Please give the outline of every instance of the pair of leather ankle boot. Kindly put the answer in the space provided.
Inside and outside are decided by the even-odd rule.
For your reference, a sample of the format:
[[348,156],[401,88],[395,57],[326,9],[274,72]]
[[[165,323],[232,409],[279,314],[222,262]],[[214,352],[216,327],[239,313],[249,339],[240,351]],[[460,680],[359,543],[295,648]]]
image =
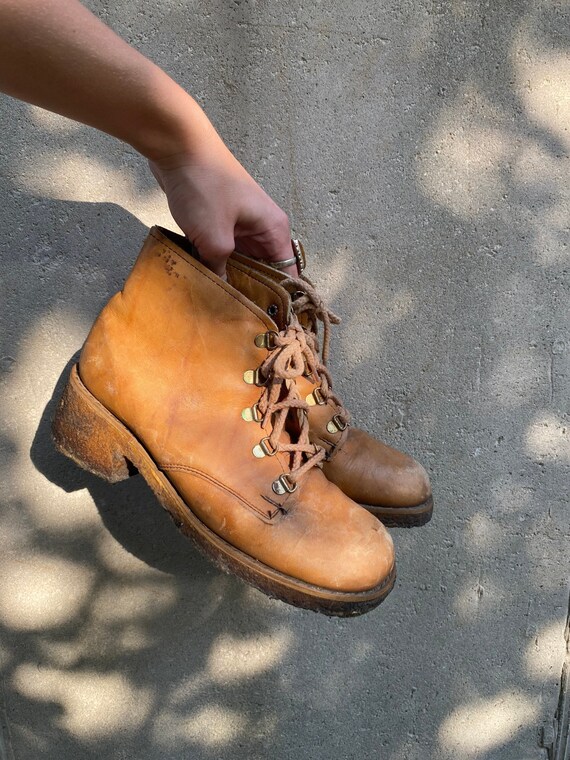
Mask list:
[[[372,609],[386,597],[396,580],[393,543],[384,525],[419,525],[431,518],[432,502],[428,477],[419,463],[350,425],[349,414],[333,391],[327,361],[330,325],[337,321],[305,277],[289,278],[262,262],[234,253],[227,263],[227,283],[201,264],[197,252],[185,238],[154,226],[123,289],[112,298],[95,321],[59,403],[52,427],[57,448],[84,468],[114,483],[140,472],[179,527],[222,569],[232,572],[269,595],[298,606],[333,615],[357,615]],[[317,340],[319,322],[323,325],[322,350]]]

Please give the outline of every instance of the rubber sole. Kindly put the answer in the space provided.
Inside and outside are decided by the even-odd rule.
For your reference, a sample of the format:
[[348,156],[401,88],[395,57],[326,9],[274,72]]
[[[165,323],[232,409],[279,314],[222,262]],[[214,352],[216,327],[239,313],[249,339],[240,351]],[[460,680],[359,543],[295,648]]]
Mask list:
[[398,508],[382,507],[362,504],[362,506],[375,516],[387,527],[400,527],[409,528],[422,526],[430,521],[433,513],[433,497],[430,496],[425,502],[413,507]]
[[112,483],[123,480],[139,472],[150,486],[160,503],[169,513],[180,530],[209,558],[221,569],[236,576],[270,596],[296,606],[332,616],[347,617],[363,614],[373,609],[384,600],[394,586],[396,575],[395,565],[381,584],[372,589],[360,592],[341,592],[313,585],[282,573],[264,564],[231,545],[207,527],[183,500],[165,475],[158,467],[143,446],[129,430],[90,393],[81,381],[76,364],[72,369],[51,425],[56,448],[84,469]]

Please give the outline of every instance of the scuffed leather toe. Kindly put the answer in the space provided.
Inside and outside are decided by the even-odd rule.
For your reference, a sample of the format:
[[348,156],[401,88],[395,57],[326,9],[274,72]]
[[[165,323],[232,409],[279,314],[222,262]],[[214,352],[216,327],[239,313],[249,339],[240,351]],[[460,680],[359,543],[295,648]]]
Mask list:
[[424,468],[411,457],[378,441],[363,431],[356,428],[351,428],[344,444],[323,467],[325,475],[353,500],[365,505],[399,508],[408,508],[423,504],[431,497],[431,488],[428,475]]
[[[305,497],[311,504],[311,509],[296,509],[294,502],[290,505],[290,511],[286,517],[293,524],[303,521],[303,538],[293,549],[298,565],[307,563],[305,577],[310,582],[340,591],[359,592],[375,588],[383,583],[393,571],[395,560],[393,540],[387,530],[376,518],[345,495],[333,484],[326,481],[321,471],[311,471],[304,484]],[[313,527],[320,526],[320,540],[307,540],[314,531]]]
[[[262,521],[253,513],[242,508],[231,495],[220,489],[213,493],[211,483],[186,472],[169,473],[178,490],[189,503],[195,503],[194,508],[204,522],[225,540],[268,565],[284,573],[316,586],[343,592],[361,592],[376,588],[390,576],[395,562],[393,542],[388,532],[376,518],[346,496],[334,485],[328,481],[320,470],[313,470],[303,479],[303,487],[289,497],[284,505],[286,511],[267,521]],[[215,499],[219,508],[203,510],[203,505],[213,503]]]

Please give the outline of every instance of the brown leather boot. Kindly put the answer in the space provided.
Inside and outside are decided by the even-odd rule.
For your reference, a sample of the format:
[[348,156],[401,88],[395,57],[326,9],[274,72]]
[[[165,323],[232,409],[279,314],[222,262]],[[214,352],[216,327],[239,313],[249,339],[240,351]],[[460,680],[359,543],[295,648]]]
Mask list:
[[197,261],[192,246],[180,236],[153,228],[122,291],[111,299],[94,324],[68,382],[54,419],[53,430],[57,447],[83,467],[113,483],[139,471],[182,530],[221,567],[269,594],[292,604],[332,615],[357,615],[380,604],[395,583],[394,546],[384,527],[325,478],[320,467],[326,452],[309,441],[305,401],[300,396],[295,382],[312,354],[304,332],[292,311],[289,294],[273,282],[266,284],[250,278],[253,300],[223,281]]
[[[350,426],[350,415],[338,397],[333,393],[331,376],[327,366],[331,325],[341,322],[325,305],[310,280],[300,273],[298,278],[287,277],[268,264],[236,253],[230,260],[228,270],[236,269],[254,275],[260,282],[275,281],[291,293],[293,310],[303,325],[313,355],[309,376],[298,380],[299,391],[309,405],[310,440],[325,449],[327,454],[323,467],[324,474],[347,495],[364,506],[386,525],[408,527],[423,525],[430,520],[434,508],[429,478],[424,468],[409,456],[379,441],[360,429]],[[304,252],[297,241],[293,241],[293,250],[297,249],[297,259],[300,270],[304,259]],[[320,352],[318,338],[319,321],[323,324],[323,344]]]

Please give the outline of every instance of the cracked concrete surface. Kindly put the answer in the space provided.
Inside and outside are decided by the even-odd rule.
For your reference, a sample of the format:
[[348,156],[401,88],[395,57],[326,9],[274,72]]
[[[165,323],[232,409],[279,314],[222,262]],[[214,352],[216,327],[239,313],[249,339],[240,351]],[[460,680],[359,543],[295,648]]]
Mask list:
[[109,487],[55,454],[48,437],[53,393],[102,304],[120,286],[151,223],[171,224],[163,200],[138,155],[108,137],[5,97],[0,102],[1,154],[0,431],[0,673],[6,709],[0,712],[0,759],[105,758],[112,760],[218,759],[547,760],[549,749],[538,746],[557,709],[568,603],[568,490],[570,463],[569,209],[570,14],[564,2],[438,2],[271,3],[264,0],[113,2],[90,1],[89,6],[196,95],[242,162],[286,210],[311,256],[309,273],[344,320],[335,336],[332,359],[337,389],[361,425],[423,461],[433,477],[437,513],[426,529],[394,532],[399,562],[398,586],[379,610],[354,621],[329,620],[276,603],[209,566],[175,530],[139,478]]

